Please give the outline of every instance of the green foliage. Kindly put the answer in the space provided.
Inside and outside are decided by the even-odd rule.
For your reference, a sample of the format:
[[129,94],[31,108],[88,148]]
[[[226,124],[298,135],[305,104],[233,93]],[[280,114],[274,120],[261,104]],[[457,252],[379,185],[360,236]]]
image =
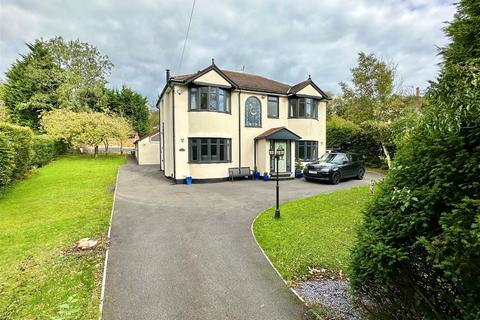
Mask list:
[[334,116],[327,122],[326,128],[327,144],[327,148],[334,148],[351,151],[360,154],[364,160],[367,166],[376,167],[382,167],[386,164],[383,160],[383,153],[381,148],[381,144],[374,133],[368,129],[368,125],[357,125],[347,120]]
[[47,164],[56,158],[59,154],[63,153],[63,146],[62,142],[57,139],[50,136],[44,135],[35,135],[33,142],[34,156],[32,160],[32,164],[37,167],[41,167]]
[[75,112],[64,110],[56,110],[51,112],[44,114],[41,121],[43,129],[51,136],[61,139],[71,146],[78,147],[82,145],[89,145],[95,147],[95,155],[97,155],[98,146],[102,144],[108,146],[110,140],[116,139],[122,142],[128,139],[132,134],[132,129],[128,121],[121,117],[98,112]]
[[359,238],[352,255],[351,270],[351,285],[356,293],[375,303],[375,308],[369,307],[377,313],[376,317],[411,319],[480,319],[480,311],[480,207],[480,39],[478,32],[480,9],[477,1],[461,1],[455,19],[445,30],[454,42],[442,51],[445,61],[437,82],[431,86],[425,100],[423,115],[418,124],[401,141],[394,164],[366,210],[364,224],[357,234]]
[[77,40],[65,42],[60,36],[46,41],[38,39],[32,44],[27,44],[29,52],[16,61],[8,71],[3,91],[5,104],[11,121],[18,124],[28,126],[35,130],[39,129],[39,120],[42,113],[61,108],[78,111],[93,110],[102,110],[106,108],[105,88],[106,78],[112,66],[107,56],[102,56],[95,47]]
[[15,152],[13,144],[10,140],[10,136],[0,130],[0,191],[10,184],[14,176],[15,162]]
[[4,102],[9,114],[10,120],[15,123],[37,129],[39,116],[42,112],[51,110],[58,107],[58,99],[56,91],[61,82],[62,74],[61,70],[54,62],[52,54],[48,49],[45,43],[38,40],[31,44],[26,44],[29,50],[28,54],[24,55],[11,66],[6,75],[6,82],[4,85]]
[[108,90],[108,109],[120,116],[128,119],[131,123],[134,130],[141,136],[146,134],[151,131],[150,122],[150,115],[147,103],[147,98],[129,88],[128,86],[123,86],[121,90]]
[[[31,161],[34,155],[33,148],[33,131],[29,128],[19,126],[5,123],[0,123],[0,132],[6,136],[11,144],[11,149],[14,155],[14,165],[12,173],[12,179],[19,179],[24,177],[31,167]],[[8,144],[4,144],[4,148],[9,149]]]

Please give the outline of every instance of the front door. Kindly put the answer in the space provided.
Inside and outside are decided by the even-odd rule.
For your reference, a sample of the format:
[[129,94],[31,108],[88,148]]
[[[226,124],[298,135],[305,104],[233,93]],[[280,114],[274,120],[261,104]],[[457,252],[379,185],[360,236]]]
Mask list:
[[[285,150],[285,154],[282,159],[279,159],[278,162],[279,172],[287,172],[287,158],[289,158],[289,156],[287,156],[287,151],[288,153],[289,149],[287,149],[287,142],[283,140],[276,140],[272,142],[274,145],[274,149],[276,150],[281,147]],[[273,171],[276,172],[276,166],[277,162],[276,159],[272,159],[274,160],[272,165],[271,168],[273,168]]]

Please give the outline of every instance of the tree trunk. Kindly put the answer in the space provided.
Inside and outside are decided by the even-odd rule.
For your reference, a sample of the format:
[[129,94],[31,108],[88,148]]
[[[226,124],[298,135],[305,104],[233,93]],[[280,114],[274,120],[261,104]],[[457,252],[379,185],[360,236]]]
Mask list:
[[98,156],[98,145],[95,145],[94,150],[94,158],[96,159]]
[[108,150],[109,146],[107,142],[104,143],[105,149],[105,154],[107,155],[108,154]]
[[384,143],[382,142],[381,144],[383,151],[384,154],[386,159],[388,168],[390,169],[391,167],[391,158],[389,153]]
[[122,156],[123,154],[123,141],[120,141],[120,150]]

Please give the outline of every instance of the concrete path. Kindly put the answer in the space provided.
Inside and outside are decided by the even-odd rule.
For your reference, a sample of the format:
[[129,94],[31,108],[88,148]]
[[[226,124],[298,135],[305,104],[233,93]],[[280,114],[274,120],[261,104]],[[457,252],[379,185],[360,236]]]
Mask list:
[[[305,308],[273,270],[261,252],[252,236],[250,226],[257,213],[275,204],[275,186],[273,182],[253,181],[240,181],[193,185],[172,185],[161,175],[156,166],[140,166],[130,163],[120,168],[111,233],[111,243],[106,278],[103,318],[108,320],[117,319],[203,319],[259,319],[263,320],[300,319],[305,317]],[[351,180],[335,186],[298,180],[281,181],[281,197],[283,201],[365,184],[380,177],[376,174],[367,174],[363,181]]]

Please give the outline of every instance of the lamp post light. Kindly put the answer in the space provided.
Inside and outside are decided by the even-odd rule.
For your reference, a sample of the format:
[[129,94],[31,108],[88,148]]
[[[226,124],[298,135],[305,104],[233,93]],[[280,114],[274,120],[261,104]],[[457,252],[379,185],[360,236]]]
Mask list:
[[269,149],[269,153],[272,159],[274,157],[276,161],[276,203],[275,218],[280,218],[279,199],[279,167],[278,162],[279,164],[279,159],[283,158],[285,151],[282,146],[279,146],[275,151],[273,146]]

